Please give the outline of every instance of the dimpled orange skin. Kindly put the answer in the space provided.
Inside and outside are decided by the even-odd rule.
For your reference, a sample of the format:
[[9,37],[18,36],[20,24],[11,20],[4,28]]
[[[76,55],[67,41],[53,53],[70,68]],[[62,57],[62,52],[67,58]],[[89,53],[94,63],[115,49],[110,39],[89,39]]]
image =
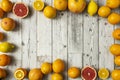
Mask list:
[[41,69],[35,68],[31,70],[30,71],[28,76],[29,78],[29,80],[42,80],[43,76],[42,71],[41,73]]
[[112,79],[115,80],[120,80],[120,70],[113,70],[111,74]]
[[0,66],[5,66],[9,64],[10,64],[11,59],[9,58],[11,57],[5,54],[1,54],[0,57]]
[[106,0],[106,5],[111,8],[113,9],[118,8],[120,4],[120,0]]
[[120,40],[120,28],[118,28],[114,30],[112,34],[114,39],[119,40]]
[[116,13],[111,13],[108,17],[108,21],[109,23],[114,25],[120,23],[120,14]]
[[67,8],[67,4],[68,4],[67,0],[54,0],[54,7],[58,10],[66,10]]
[[6,31],[10,31],[14,29],[15,27],[15,21],[11,18],[3,18],[1,22],[1,27]]
[[120,56],[117,56],[117,58],[116,56],[114,61],[116,65],[120,66]]
[[58,59],[54,61],[52,67],[54,72],[59,73],[63,72],[65,68],[64,60],[63,62],[61,59]]
[[107,16],[111,13],[111,9],[109,7],[105,6],[101,6],[98,11],[98,15],[104,18],[109,17]]
[[0,79],[5,78],[7,75],[6,71],[4,69],[0,68]]
[[79,69],[75,67],[71,67],[68,71],[68,76],[72,78],[76,78],[80,76],[80,70]]
[[4,15],[4,12],[0,7],[0,17],[1,19]]
[[120,44],[114,44],[110,46],[110,52],[115,56],[120,56]]

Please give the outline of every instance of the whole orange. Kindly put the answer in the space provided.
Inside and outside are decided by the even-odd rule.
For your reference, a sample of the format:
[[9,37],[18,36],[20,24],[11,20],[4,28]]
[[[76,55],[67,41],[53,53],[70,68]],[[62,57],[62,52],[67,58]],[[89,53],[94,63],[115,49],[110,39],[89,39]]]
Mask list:
[[72,67],[70,68],[69,68],[68,72],[68,76],[71,78],[76,78],[80,76],[80,69],[76,67]]
[[120,14],[116,13],[111,13],[108,17],[108,22],[114,25],[120,23]]
[[0,69],[0,79],[6,78],[7,74],[5,70],[1,68]]
[[120,3],[120,0],[107,0],[106,3],[107,6],[113,9],[116,8],[118,8]]
[[52,72],[52,64],[48,63],[49,62],[44,62],[41,66],[41,70],[43,74],[48,74]]
[[110,51],[113,55],[118,56],[120,56],[120,44],[114,44],[110,46]]
[[4,35],[1,31],[0,33],[0,41],[1,41],[4,39]]
[[52,67],[54,72],[59,73],[63,72],[65,68],[65,65],[63,60],[59,59],[58,59],[54,61]]
[[111,74],[112,80],[120,80],[120,70],[113,70]]
[[44,16],[47,16],[45,17],[52,19],[50,18],[55,18],[57,13],[56,9],[51,6],[46,6],[44,9],[43,14],[44,12]]
[[111,13],[111,9],[109,7],[105,6],[101,6],[98,11],[98,15],[105,18],[106,17]]
[[15,21],[11,18],[3,18],[1,22],[1,27],[6,31],[10,31],[14,29],[15,27]]
[[117,56],[117,58],[116,56],[114,61],[116,65],[120,66],[120,56]]
[[2,0],[1,4],[1,8],[6,12],[10,12],[12,9],[13,5],[11,1],[9,0]]
[[1,54],[0,57],[0,66],[5,66],[9,64],[10,64],[11,59],[9,58],[11,57],[5,54]]
[[43,76],[42,71],[41,73],[41,69],[35,68],[31,70],[30,71],[28,76],[29,78],[29,80],[42,80]]
[[4,15],[4,12],[0,7],[0,17],[1,19]]
[[52,73],[51,80],[63,80],[63,76],[61,74],[55,73],[53,75]]
[[67,8],[67,4],[68,4],[67,0],[54,0],[54,6],[56,9],[61,11],[62,10],[66,10]]
[[112,34],[114,39],[120,40],[120,28],[118,28],[114,30]]

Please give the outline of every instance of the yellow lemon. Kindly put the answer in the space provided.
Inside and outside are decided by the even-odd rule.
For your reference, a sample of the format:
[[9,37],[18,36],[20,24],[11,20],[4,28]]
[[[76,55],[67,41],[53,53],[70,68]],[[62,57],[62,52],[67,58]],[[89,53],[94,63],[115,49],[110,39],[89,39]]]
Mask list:
[[41,66],[41,70],[43,74],[48,74],[52,72],[52,65],[49,63],[48,62],[44,62]]

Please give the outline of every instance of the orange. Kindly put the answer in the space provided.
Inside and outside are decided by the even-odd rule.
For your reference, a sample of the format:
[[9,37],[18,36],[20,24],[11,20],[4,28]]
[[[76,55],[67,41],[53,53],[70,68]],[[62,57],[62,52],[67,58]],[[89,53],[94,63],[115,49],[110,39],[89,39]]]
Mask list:
[[1,22],[1,27],[6,31],[10,31],[14,29],[15,27],[15,21],[11,18],[3,18]]
[[54,7],[58,10],[63,11],[61,10],[66,10],[67,8],[67,4],[68,4],[67,0],[54,0]]
[[106,3],[107,6],[113,9],[116,8],[118,8],[120,3],[120,0],[107,0]]
[[0,69],[0,79],[6,78],[7,74],[5,70],[1,68]]
[[55,18],[56,17],[56,13],[57,13],[55,8],[51,7],[53,6],[48,6],[46,7],[45,7],[44,11],[43,11],[45,16],[48,18]]
[[9,0],[2,0],[1,4],[1,8],[4,10],[2,11],[9,12],[12,10],[13,5],[11,1]]
[[4,12],[0,7],[0,17],[1,19],[4,15]]
[[105,6],[101,6],[98,11],[98,15],[105,18],[106,17],[111,13],[111,9],[109,7]]
[[100,79],[104,80],[108,78],[109,76],[109,72],[106,68],[102,68],[98,71],[98,75]]
[[110,46],[110,51],[113,55],[118,56],[120,56],[120,44],[114,44]]
[[45,6],[43,1],[39,0],[37,0],[33,2],[33,8],[38,11],[39,11],[43,10],[44,6]]
[[9,64],[10,64],[10,56],[9,56],[5,54],[1,54],[0,57],[0,66],[5,66]]
[[26,70],[23,68],[19,68],[15,70],[14,75],[15,79],[20,80],[24,79],[27,75],[27,70]]
[[51,80],[63,80],[63,76],[61,74],[55,73],[53,75],[52,73]]
[[48,63],[49,62],[44,62],[41,66],[41,70],[43,74],[48,74],[52,72],[52,64]]
[[0,33],[0,41],[1,41],[4,39],[4,35],[1,31]]
[[65,65],[63,60],[59,59],[58,59],[54,61],[52,67],[54,72],[59,73],[63,72],[65,68]]
[[114,39],[120,40],[120,28],[118,28],[114,30],[112,34]]
[[28,76],[29,78],[29,80],[42,80],[43,76],[42,71],[41,73],[41,69],[35,68],[31,70],[30,71]]
[[113,70],[111,74],[112,80],[120,80],[120,70]]
[[69,68],[68,72],[68,76],[71,78],[76,78],[80,76],[80,72],[79,68],[74,67],[70,67],[72,68]]
[[120,23],[120,14],[116,13],[111,13],[108,17],[108,22],[114,25]]
[[114,61],[116,65],[120,66],[120,56],[117,56],[117,58],[116,56]]

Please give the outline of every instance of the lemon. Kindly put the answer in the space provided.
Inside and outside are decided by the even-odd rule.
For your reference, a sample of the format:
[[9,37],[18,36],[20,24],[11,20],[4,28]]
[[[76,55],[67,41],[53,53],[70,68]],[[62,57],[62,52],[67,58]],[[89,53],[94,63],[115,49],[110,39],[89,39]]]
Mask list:
[[14,49],[14,45],[8,42],[4,42],[0,44],[0,52],[9,52],[13,50]]
[[38,11],[39,11],[43,10],[44,6],[44,2],[40,0],[37,0],[33,2],[33,8]]
[[90,16],[92,16],[96,14],[98,9],[98,7],[97,3],[93,0],[91,0],[89,4],[88,5],[88,10],[87,10]]
[[98,75],[100,79],[107,79],[109,76],[109,71],[105,68],[103,68],[98,71]]

